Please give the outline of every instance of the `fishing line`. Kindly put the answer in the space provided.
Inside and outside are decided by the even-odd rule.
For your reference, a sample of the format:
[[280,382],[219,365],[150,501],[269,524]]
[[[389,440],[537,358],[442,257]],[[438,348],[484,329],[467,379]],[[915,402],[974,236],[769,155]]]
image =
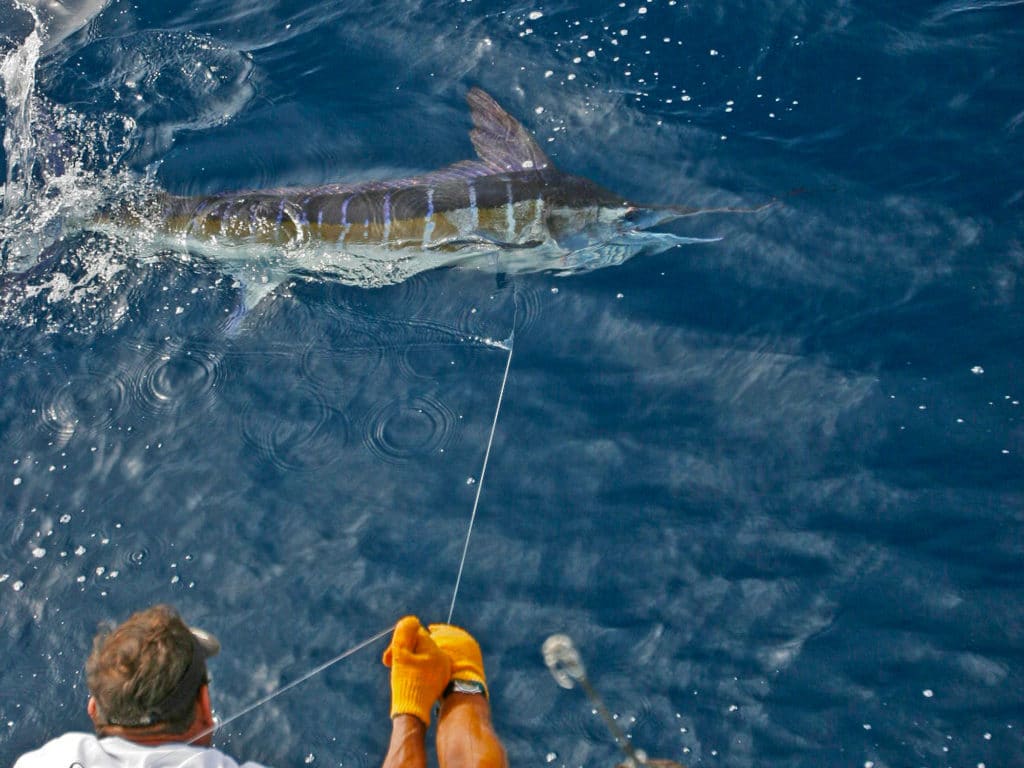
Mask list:
[[466,560],[471,537],[477,513],[487,467],[509,373],[513,353],[515,332],[518,310],[516,283],[513,281],[513,317],[512,328],[507,342],[508,354],[493,419],[483,461],[478,484],[458,570],[447,620],[447,623],[451,623]]
[[[518,303],[516,287],[513,282],[513,318],[511,331],[506,343],[499,345],[507,348],[508,353],[482,465],[454,588],[447,621],[451,623],[464,569],[490,455],[510,370],[514,346],[515,331],[518,315]],[[394,624],[323,663],[296,679],[244,707],[229,717],[222,720],[195,736],[188,744],[192,744],[222,728],[324,671],[335,664],[345,659],[394,631]],[[498,343],[488,340],[488,345],[499,346]]]
[[337,663],[365,648],[393,631],[395,625],[392,625],[356,645],[331,659],[321,664],[302,676],[290,682],[247,706],[194,737],[189,743],[191,744],[234,721],[311,678]]

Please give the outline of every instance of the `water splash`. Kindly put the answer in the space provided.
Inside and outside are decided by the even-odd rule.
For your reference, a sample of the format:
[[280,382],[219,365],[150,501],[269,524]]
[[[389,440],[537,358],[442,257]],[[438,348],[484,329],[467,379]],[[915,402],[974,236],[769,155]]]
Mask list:
[[8,53],[0,65],[0,74],[6,106],[4,144],[7,160],[3,202],[4,214],[20,206],[29,196],[29,185],[31,180],[34,150],[31,131],[33,102],[32,95],[35,89],[35,73],[42,46],[42,40],[38,28],[38,18],[33,14],[36,24],[21,46]]
[[[87,114],[53,102],[39,92],[35,72],[45,49],[45,32],[35,15],[36,25],[23,44],[3,60],[3,88],[8,104],[5,144],[8,148],[7,182],[0,226],[0,320],[14,319],[18,324],[60,329],[62,316],[99,292],[112,307],[127,304],[109,279],[125,266],[145,265],[150,273],[168,262],[185,271],[199,261],[231,276],[247,307],[254,308],[280,285],[302,278],[324,279],[364,288],[406,283],[416,274],[444,266],[506,274],[544,272],[568,275],[619,264],[639,254],[653,255],[685,244],[710,242],[665,232],[624,231],[610,238],[583,236],[567,241],[551,236],[515,250],[483,238],[472,238],[453,248],[399,251],[389,247],[341,250],[335,243],[309,242],[303,236],[282,245],[226,241],[221,237],[199,238],[157,231],[160,205],[155,183],[156,167],[181,129],[208,129],[230,120],[247,106],[255,94],[253,58],[200,35],[149,30],[85,42],[67,58],[67,65],[45,75],[48,93],[73,94]],[[242,327],[240,314],[231,313],[226,324],[230,332]],[[45,306],[23,304],[21,297],[37,298],[45,291]],[[130,169],[153,160],[144,179]],[[302,216],[296,216],[292,229],[303,234]],[[95,238],[86,243],[79,236],[84,228]],[[76,237],[81,246],[67,258]],[[60,305],[61,311],[51,312],[48,305]],[[136,280],[141,270],[129,269]],[[197,214],[203,227],[210,222]]]
[[[52,42],[39,10],[32,6],[18,6],[32,17],[34,26],[21,44],[6,53],[0,65],[0,86],[6,107],[3,143],[7,162],[0,220],[0,274],[29,270],[61,236],[68,221],[86,219],[109,195],[125,193],[135,182],[113,170],[131,146],[135,129],[132,118],[109,114],[91,120],[46,98],[39,91],[36,77],[40,60]],[[57,21],[57,38],[85,23],[79,16]],[[101,7],[93,3],[87,9],[90,13]]]
[[106,5],[86,0],[62,5],[52,12],[46,3],[18,7],[23,16],[32,20],[29,31],[6,39],[16,45],[0,55],[0,93],[5,103],[4,143],[6,164],[0,215],[0,321],[10,328],[36,328],[45,332],[79,331],[90,333],[98,329],[115,327],[137,303],[132,300],[132,287],[146,280],[147,271],[134,269],[141,264],[156,264],[160,253],[137,231],[131,240],[107,237],[88,228],[99,212],[115,200],[127,204],[148,197],[155,186],[156,164],[141,174],[127,166],[146,139],[135,116],[101,108],[88,114],[58,103],[43,94],[42,63],[54,48]]

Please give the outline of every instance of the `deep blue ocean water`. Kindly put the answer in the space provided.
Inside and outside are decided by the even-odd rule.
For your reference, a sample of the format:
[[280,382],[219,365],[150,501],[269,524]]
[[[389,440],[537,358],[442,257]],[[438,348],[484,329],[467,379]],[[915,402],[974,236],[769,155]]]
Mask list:
[[[558,689],[539,655],[545,637],[563,631],[575,639],[592,681],[633,741],[651,755],[704,766],[1024,766],[1024,228],[1024,4],[1017,0],[882,3],[835,0],[556,2],[151,2],[69,3],[33,49],[28,15],[3,8],[5,140],[0,369],[0,764],[66,730],[88,728],[82,665],[97,624],[161,600],[219,636],[225,651],[212,663],[214,708],[226,717],[385,628],[405,612],[436,622],[447,615],[507,356],[513,328],[512,362],[453,619],[477,634],[485,650],[496,723],[515,765],[612,766],[621,756],[582,692]],[[404,176],[472,157],[465,93],[483,86],[531,130],[556,164],[635,199],[700,206],[780,204],[755,214],[697,217],[666,226],[675,234],[719,239],[580,273],[442,267],[388,286],[305,273],[244,312],[238,283],[213,260],[182,252],[144,252],[131,238],[82,228],[81,213],[153,185],[181,194]],[[228,725],[216,740],[230,754],[272,765],[375,766],[386,750],[388,686],[379,642]]]

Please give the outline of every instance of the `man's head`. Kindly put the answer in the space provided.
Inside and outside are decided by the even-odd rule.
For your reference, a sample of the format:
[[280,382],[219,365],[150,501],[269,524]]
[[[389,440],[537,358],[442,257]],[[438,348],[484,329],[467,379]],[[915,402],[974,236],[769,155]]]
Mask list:
[[121,625],[97,634],[86,667],[87,683],[91,696],[89,712],[99,735],[117,735],[137,741],[159,741],[170,735],[182,735],[203,731],[197,725],[197,719],[212,724],[206,687],[208,681],[205,659],[219,652],[219,644],[213,636],[187,626],[172,607],[158,605],[134,614]]

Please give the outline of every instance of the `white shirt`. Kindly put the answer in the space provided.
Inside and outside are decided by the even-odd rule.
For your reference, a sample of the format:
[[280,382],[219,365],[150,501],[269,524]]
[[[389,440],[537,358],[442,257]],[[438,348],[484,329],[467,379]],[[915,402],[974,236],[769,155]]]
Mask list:
[[148,746],[139,745],[118,737],[107,737],[100,739],[91,733],[71,732],[55,738],[38,749],[22,755],[14,764],[15,768],[265,768],[257,763],[247,762],[240,765],[230,757],[215,749],[176,743]]

